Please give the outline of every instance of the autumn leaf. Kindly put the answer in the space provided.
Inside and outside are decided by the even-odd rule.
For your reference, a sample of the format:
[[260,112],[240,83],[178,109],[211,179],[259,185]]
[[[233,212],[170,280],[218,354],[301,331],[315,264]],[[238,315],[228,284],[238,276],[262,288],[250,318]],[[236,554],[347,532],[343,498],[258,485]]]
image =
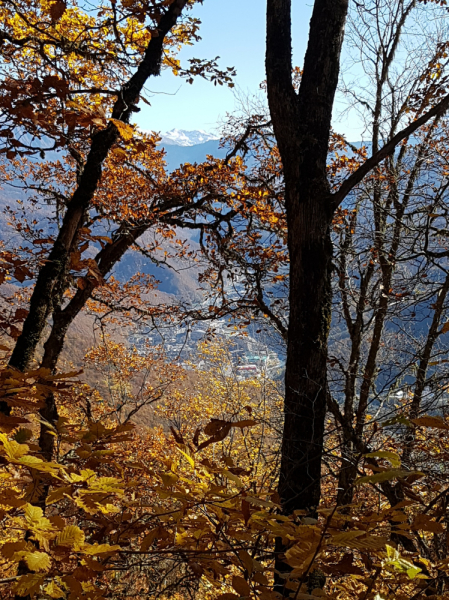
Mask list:
[[427,515],[421,513],[416,516],[413,520],[411,527],[412,529],[417,530],[428,531],[434,533],[439,534],[444,532],[444,528],[442,524],[434,520]]
[[41,552],[36,551],[36,552],[23,553],[23,558],[27,564],[31,571],[47,571],[50,569],[51,561],[49,556],[47,553]]
[[442,419],[444,418],[433,416],[427,415],[414,419],[412,419],[411,422],[418,426],[433,428],[442,429],[449,429],[449,425]]
[[110,119],[110,120],[116,127],[119,133],[123,140],[128,141],[132,139],[134,135],[134,130],[132,126],[117,119]]
[[376,458],[383,458],[388,460],[394,468],[399,468],[401,465],[401,460],[398,454],[388,451],[377,451],[373,452],[363,455],[368,458]]
[[116,545],[102,544],[95,544],[93,545],[87,545],[83,547],[83,553],[90,555],[107,554],[114,554],[120,550],[120,546]]
[[409,471],[398,469],[392,469],[379,472],[372,475],[360,477],[355,481],[354,485],[361,485],[365,483],[380,483],[385,481],[389,481],[393,479],[401,478],[405,478],[411,475],[415,475],[423,477],[424,475],[423,473],[414,471]]
[[251,589],[249,585],[246,580],[239,576],[234,576],[232,579],[232,586],[237,593],[238,593],[239,597],[247,597],[251,595]]
[[3,444],[3,446],[9,458],[13,460],[16,460],[28,454],[29,450],[29,446],[26,444],[21,444],[15,441],[14,440],[10,441],[5,434],[0,434],[0,440]]
[[56,541],[57,545],[62,546],[66,546],[70,547],[79,546],[84,543],[85,536],[83,531],[77,526],[73,525],[69,525],[64,528],[61,533],[57,536]]
[[53,22],[55,22],[59,21],[64,14],[67,8],[66,3],[64,0],[55,0],[57,1],[51,3],[50,6],[50,14]]
[[56,599],[65,598],[65,594],[63,590],[54,582],[56,581],[52,581],[44,588],[44,592],[51,598]]
[[158,527],[147,534],[142,541],[140,548],[141,552],[145,552],[150,548],[157,537],[159,531]]
[[17,581],[13,587],[14,592],[21,596],[25,596],[28,594],[33,595],[39,589],[41,585],[44,581],[44,576],[34,573],[30,574],[22,575]]

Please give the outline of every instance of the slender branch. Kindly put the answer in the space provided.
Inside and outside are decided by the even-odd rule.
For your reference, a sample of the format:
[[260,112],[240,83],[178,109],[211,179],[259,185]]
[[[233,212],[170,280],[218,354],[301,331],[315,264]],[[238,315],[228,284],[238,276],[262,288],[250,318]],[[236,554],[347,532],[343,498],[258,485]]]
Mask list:
[[332,208],[336,209],[352,190],[357,185],[362,181],[365,176],[383,160],[388,156],[393,153],[397,145],[402,141],[409,137],[422,126],[434,117],[441,117],[449,109],[449,93],[436,105],[426,113],[396,134],[393,138],[371,157],[343,182],[338,191],[330,196]]

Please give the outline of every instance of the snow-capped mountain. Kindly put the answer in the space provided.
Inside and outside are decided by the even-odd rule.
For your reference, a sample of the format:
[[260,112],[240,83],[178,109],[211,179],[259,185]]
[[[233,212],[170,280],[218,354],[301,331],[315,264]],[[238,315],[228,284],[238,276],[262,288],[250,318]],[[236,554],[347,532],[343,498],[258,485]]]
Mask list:
[[219,139],[217,135],[209,133],[203,130],[188,131],[175,128],[168,132],[162,135],[162,139],[160,143],[161,146],[168,145],[182,146],[186,147],[206,143],[206,142]]

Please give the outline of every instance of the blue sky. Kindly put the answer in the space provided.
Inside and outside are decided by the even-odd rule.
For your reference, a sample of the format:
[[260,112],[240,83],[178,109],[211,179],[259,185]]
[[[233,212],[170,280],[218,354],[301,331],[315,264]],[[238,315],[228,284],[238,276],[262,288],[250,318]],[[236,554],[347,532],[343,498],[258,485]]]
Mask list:
[[[221,67],[234,66],[238,72],[235,82],[238,91],[244,94],[257,93],[260,83],[265,79],[264,66],[265,44],[265,0],[204,0],[204,4],[196,6],[192,14],[201,19],[202,23],[200,34],[203,40],[193,46],[182,50],[180,57],[183,62],[192,57],[205,58],[213,58],[220,56],[219,63]],[[236,105],[235,93],[231,89],[214,85],[199,78],[191,85],[168,72],[164,72],[160,77],[151,79],[147,86],[151,107],[141,103],[142,109],[137,118],[138,124],[144,129],[165,132],[174,128],[190,130],[201,129],[212,132],[216,130],[219,120],[224,118],[227,112],[232,112]],[[306,46],[309,22],[313,4],[312,0],[293,0],[293,31],[294,65],[302,65]],[[353,123],[338,128],[342,133],[346,133],[350,139],[357,139],[357,133]]]

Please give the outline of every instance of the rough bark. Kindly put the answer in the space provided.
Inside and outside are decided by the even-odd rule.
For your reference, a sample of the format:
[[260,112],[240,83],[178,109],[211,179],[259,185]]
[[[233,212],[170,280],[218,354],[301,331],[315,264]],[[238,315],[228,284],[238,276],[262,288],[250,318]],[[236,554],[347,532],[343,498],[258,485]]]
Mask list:
[[292,83],[291,42],[291,0],[269,0],[267,6],[267,47],[266,62],[269,105],[275,134],[283,163],[290,263],[290,312],[286,372],[285,417],[279,490],[284,512],[289,513],[298,509],[310,509],[319,505],[321,462],[326,404],[326,376],[327,342],[331,313],[331,292],[330,283],[332,251],[330,232],[333,211],[326,173],[326,163],[334,96],[338,80],[340,55],[348,4],[347,0],[316,0],[310,26],[309,41],[299,93],[295,93]]

